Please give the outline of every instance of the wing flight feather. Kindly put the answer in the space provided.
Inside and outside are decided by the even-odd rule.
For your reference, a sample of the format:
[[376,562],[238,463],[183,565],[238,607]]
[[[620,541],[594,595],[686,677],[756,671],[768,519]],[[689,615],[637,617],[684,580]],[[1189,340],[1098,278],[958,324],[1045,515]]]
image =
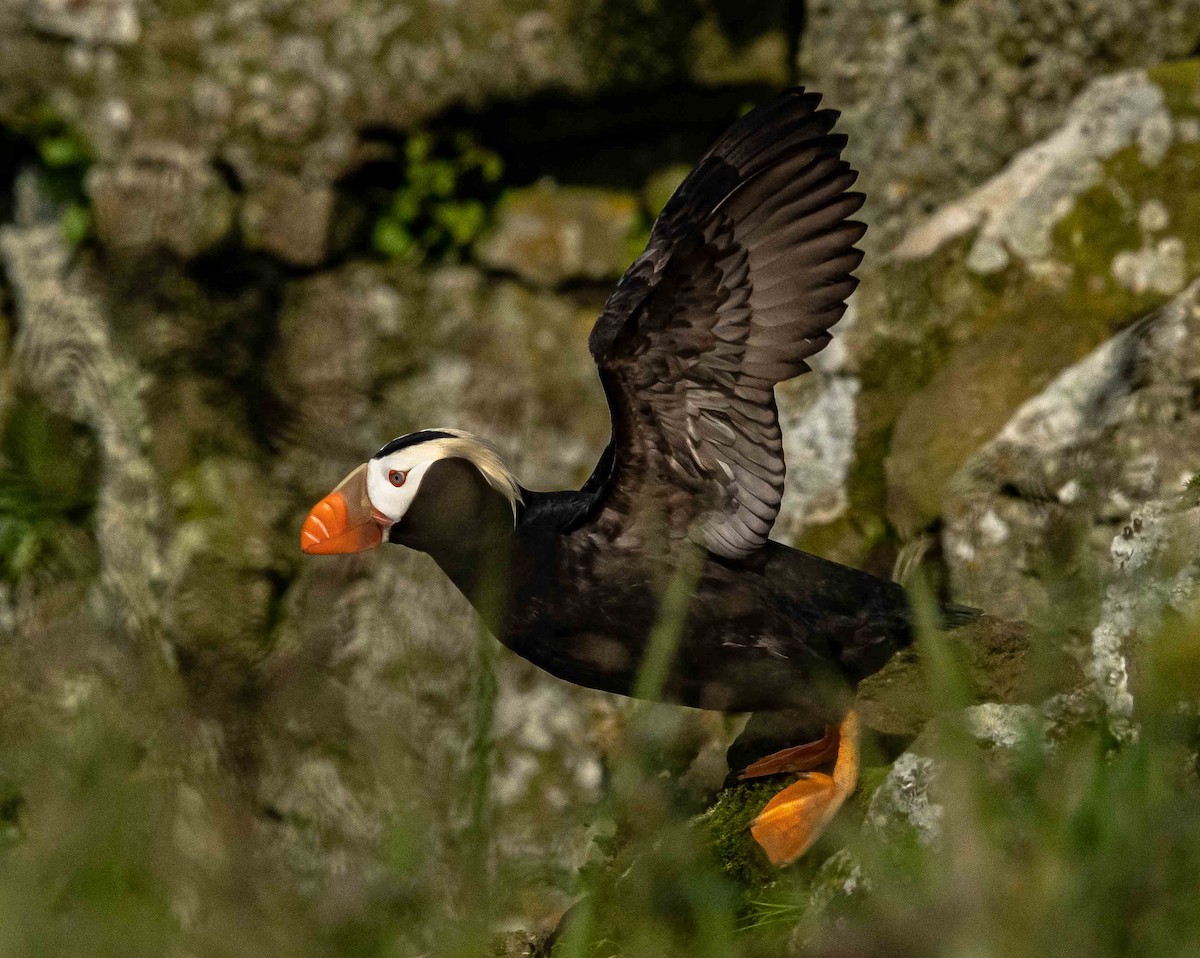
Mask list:
[[819,108],[820,96],[798,88],[784,93],[737,121],[715,144],[676,191],[656,222],[646,249],[622,278],[593,329],[588,344],[600,371],[613,419],[613,449],[608,492],[628,507],[657,482],[667,484],[663,496],[674,534],[689,535],[717,555],[740,559],[761,547],[768,537],[782,499],[785,463],[773,387],[810,369],[806,360],[824,347],[858,281],[851,275],[863,256],[855,247],[867,228],[851,218],[863,204],[863,195],[848,191],[858,176],[841,157],[846,137],[832,133],[838,113]]

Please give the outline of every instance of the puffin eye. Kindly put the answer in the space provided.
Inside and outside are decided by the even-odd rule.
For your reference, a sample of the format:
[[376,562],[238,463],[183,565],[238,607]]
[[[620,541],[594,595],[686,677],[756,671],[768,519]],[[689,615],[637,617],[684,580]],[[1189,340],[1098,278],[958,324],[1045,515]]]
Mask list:
[[403,486],[407,478],[408,470],[393,470],[395,469],[389,471],[388,478],[392,485],[396,487]]

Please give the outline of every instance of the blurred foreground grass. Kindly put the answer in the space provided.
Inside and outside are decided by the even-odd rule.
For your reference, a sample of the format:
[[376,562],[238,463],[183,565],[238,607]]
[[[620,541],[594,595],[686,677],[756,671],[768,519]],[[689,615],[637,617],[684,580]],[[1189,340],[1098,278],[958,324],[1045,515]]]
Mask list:
[[[955,720],[958,689],[935,633],[924,636],[925,658],[940,670],[931,685],[949,712],[922,751],[938,763],[934,796],[940,808],[940,840],[929,842],[907,827],[863,827],[871,792],[886,770],[868,768],[860,794],[806,859],[778,876],[756,860],[743,826],[772,788],[761,787],[718,823],[682,785],[670,751],[679,712],[632,706],[623,741],[611,758],[605,796],[595,811],[592,855],[568,888],[578,899],[552,952],[560,958],[774,956],[1088,956],[1200,954],[1200,830],[1195,693],[1200,672],[1200,636],[1194,619],[1175,615],[1150,642],[1135,681],[1137,735],[1119,742],[1096,720],[1054,730],[1033,719],[1014,748],[984,749]],[[422,810],[398,799],[390,830],[380,838],[379,867],[390,872],[389,896],[366,894],[354,874],[346,874],[344,894],[315,900],[289,883],[256,841],[230,778],[192,749],[196,730],[186,700],[157,672],[115,675],[97,665],[95,681],[79,683],[52,724],[25,704],[38,677],[15,646],[0,650],[0,956],[387,956],[504,954],[499,927],[523,893],[519,876],[496,876],[488,865],[488,715],[493,703],[490,651],[477,657],[480,737],[470,749],[472,796],[459,797],[470,819],[458,840],[431,840]],[[430,882],[427,857],[443,857],[449,883]]]

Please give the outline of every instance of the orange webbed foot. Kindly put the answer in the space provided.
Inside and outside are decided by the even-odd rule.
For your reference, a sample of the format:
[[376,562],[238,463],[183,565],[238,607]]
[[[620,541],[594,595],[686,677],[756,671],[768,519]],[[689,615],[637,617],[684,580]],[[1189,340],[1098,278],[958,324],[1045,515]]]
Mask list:
[[759,768],[776,768],[780,771],[795,771],[797,763],[821,764],[836,756],[832,775],[813,771],[802,772],[802,777],[785,788],[770,800],[750,827],[752,835],[774,865],[781,867],[794,861],[812,846],[857,784],[859,761],[859,721],[856,712],[849,711],[837,732],[832,746],[828,745],[829,734],[820,742],[785,750],[753,764],[742,773],[742,778],[774,772],[755,770]]

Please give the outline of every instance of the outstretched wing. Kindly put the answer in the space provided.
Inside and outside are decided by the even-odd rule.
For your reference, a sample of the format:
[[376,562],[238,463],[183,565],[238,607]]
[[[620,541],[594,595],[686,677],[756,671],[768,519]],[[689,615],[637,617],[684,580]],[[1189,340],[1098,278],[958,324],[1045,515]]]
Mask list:
[[739,120],[718,141],[673,195],[655,224],[647,248],[622,278],[590,334],[589,345],[608,397],[613,423],[613,466],[605,494],[624,510],[652,491],[661,497],[675,534],[689,534],[717,555],[740,559],[764,545],[782,499],[785,465],[773,386],[810,369],[805,360],[823,348],[857,282],[851,275],[863,256],[854,246],[867,227],[847,219],[863,205],[863,195],[847,191],[858,176],[841,157],[846,137],[831,133],[839,113],[818,108],[821,96],[798,89],[787,91]]

